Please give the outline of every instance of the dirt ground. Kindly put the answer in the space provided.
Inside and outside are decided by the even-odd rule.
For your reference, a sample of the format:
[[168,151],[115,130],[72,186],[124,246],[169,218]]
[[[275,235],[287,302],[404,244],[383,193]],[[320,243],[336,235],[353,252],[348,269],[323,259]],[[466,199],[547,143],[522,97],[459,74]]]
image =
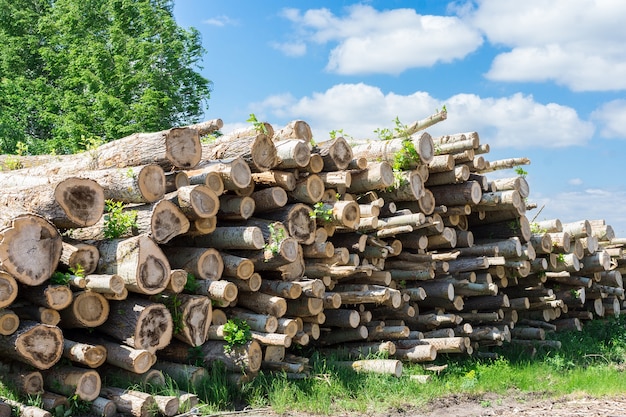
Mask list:
[[[486,394],[478,397],[458,396],[451,396],[419,409],[409,407],[405,408],[398,408],[374,415],[370,414],[339,413],[332,417],[475,417],[500,416],[550,417],[626,417],[626,394],[622,396],[613,398],[593,398],[583,395],[571,395],[563,397],[549,399],[537,394],[516,394],[512,393],[505,395]],[[269,410],[247,410],[235,414],[247,417],[319,417],[311,414],[295,412],[288,412],[284,414],[277,414]]]

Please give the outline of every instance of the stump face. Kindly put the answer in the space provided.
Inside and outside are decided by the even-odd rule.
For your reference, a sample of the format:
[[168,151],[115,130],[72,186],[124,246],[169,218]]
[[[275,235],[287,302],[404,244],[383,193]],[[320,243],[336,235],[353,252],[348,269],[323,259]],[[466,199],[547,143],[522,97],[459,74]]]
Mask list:
[[148,255],[145,261],[141,265],[138,272],[142,286],[145,290],[150,291],[154,290],[158,292],[163,289],[163,283],[169,279],[169,267],[160,259],[152,255]]
[[47,369],[51,367],[60,360],[63,350],[63,336],[61,331],[58,327],[43,325],[38,325],[19,336],[16,342],[16,348],[22,353],[24,358],[32,365],[39,369]]
[[48,222],[40,218],[32,216],[25,216],[14,219],[12,227],[3,231],[3,238],[0,242],[0,257],[4,269],[19,281],[27,285],[39,285],[49,278],[56,269],[62,250],[62,241],[58,230]]
[[58,185],[55,190],[55,198],[68,216],[68,218],[79,226],[89,226],[93,225],[99,220],[103,213],[105,204],[104,199],[104,194],[102,190],[95,181],[87,179],[74,179],[74,180],[63,182]]

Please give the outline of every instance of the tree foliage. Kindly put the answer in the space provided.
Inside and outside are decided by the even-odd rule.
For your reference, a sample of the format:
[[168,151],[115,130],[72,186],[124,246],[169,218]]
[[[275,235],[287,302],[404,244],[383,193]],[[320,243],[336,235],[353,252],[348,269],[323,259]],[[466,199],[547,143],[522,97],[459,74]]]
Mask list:
[[105,141],[117,139],[139,131],[155,131],[197,122],[210,95],[211,83],[197,72],[203,51],[199,32],[195,28],[183,29],[177,25],[173,16],[173,0],[0,0],[0,153],[14,153],[17,142],[24,142],[32,153],[72,153],[85,148],[87,140],[99,139]]

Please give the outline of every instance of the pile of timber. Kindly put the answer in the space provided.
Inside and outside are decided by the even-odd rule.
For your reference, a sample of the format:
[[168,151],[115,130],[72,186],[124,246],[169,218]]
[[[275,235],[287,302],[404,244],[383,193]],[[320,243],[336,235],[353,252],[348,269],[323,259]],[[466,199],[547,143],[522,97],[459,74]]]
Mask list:
[[[0,230],[0,350],[4,355],[0,377],[23,395],[41,394],[44,408],[53,409],[73,394],[93,404],[93,413],[110,416],[115,410],[144,417],[157,405],[163,415],[173,415],[198,401],[190,392],[202,382],[207,369],[220,362],[239,382],[261,371],[280,371],[296,378],[307,377],[310,360],[293,347],[304,346],[345,356],[353,369],[401,374],[401,362],[431,362],[441,353],[492,355],[490,347],[511,343],[535,348],[556,345],[549,332],[580,328],[586,320],[618,314],[625,308],[621,271],[625,268],[624,243],[604,221],[588,220],[563,224],[558,219],[536,222],[527,218],[529,187],[523,175],[489,180],[488,173],[530,163],[526,158],[486,161],[489,148],[474,131],[433,138],[425,129],[447,118],[443,111],[407,126],[404,136],[381,141],[334,138],[314,144],[309,124],[298,119],[276,131],[269,122],[220,135],[221,119],[155,133],[138,133],[77,155],[22,157],[22,169],[0,173]],[[166,373],[180,385],[181,396],[162,397],[125,389],[119,381],[164,385]],[[251,341],[231,349],[226,341],[228,322],[240,320],[251,328]],[[107,202],[122,203],[125,213],[135,217],[134,225],[113,238],[115,215],[104,211]],[[363,356],[385,352],[392,361],[362,362]],[[54,271],[69,274],[69,285],[52,284]]]

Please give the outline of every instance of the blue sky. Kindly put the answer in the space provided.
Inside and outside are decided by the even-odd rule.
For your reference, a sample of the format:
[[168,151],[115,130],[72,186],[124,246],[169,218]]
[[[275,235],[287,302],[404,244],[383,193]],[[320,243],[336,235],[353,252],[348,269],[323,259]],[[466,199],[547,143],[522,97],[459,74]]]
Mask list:
[[[623,175],[626,160],[626,2],[620,0],[484,0],[480,1],[400,0],[355,2],[338,0],[303,1],[176,0],[174,11],[178,25],[200,30],[206,51],[200,72],[214,84],[205,119],[222,118],[225,132],[243,126],[251,113],[278,128],[295,119],[308,121],[318,142],[328,138],[330,130],[341,130],[357,139],[375,138],[375,128],[393,128],[396,116],[406,124],[426,117],[446,105],[449,119],[426,130],[433,136],[474,131],[491,147],[487,160],[527,156],[532,164],[524,167],[531,191],[529,200],[544,208],[526,213],[530,220],[559,219],[563,222],[603,219],[614,228],[617,235],[626,238],[626,186]],[[514,176],[513,170],[489,174],[490,178]]]

